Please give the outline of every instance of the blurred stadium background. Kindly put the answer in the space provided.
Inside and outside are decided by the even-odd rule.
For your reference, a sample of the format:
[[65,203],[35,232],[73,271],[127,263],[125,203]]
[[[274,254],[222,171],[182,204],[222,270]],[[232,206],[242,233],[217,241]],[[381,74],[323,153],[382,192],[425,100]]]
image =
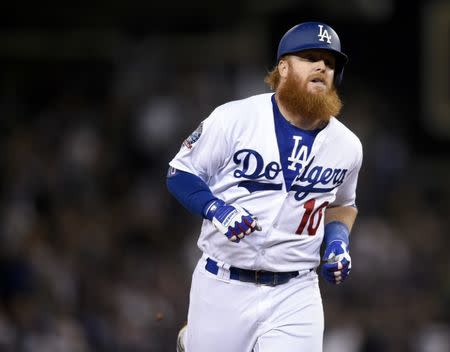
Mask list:
[[186,318],[191,271],[199,253],[195,246],[200,222],[171,198],[165,187],[166,164],[177,151],[183,139],[220,103],[267,91],[262,78],[273,65],[280,35],[297,23],[308,20],[322,20],[333,26],[340,35],[344,50],[350,57],[341,91],[345,106],[340,118],[362,138],[365,154],[358,195],[360,214],[353,231],[352,254],[354,265],[351,278],[340,288],[322,284],[326,319],[325,352],[437,352],[450,351],[450,235],[450,73],[450,1],[353,0],[339,1],[264,0],[216,1],[124,2],[9,2],[0,4],[0,352],[28,352],[154,352],[174,351],[177,331]]

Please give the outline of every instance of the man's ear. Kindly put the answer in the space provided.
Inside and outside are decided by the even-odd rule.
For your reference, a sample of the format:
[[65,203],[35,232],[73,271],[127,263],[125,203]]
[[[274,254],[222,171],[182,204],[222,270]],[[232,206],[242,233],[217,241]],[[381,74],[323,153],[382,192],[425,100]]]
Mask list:
[[280,59],[277,66],[279,74],[281,78],[286,78],[288,74],[289,67],[288,63],[286,59]]

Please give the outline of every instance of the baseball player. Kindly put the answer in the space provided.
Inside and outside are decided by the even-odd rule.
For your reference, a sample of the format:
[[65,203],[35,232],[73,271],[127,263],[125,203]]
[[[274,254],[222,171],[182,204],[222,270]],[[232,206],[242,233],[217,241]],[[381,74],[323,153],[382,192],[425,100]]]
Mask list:
[[342,283],[350,273],[349,234],[357,214],[355,198],[358,175],[362,160],[362,148],[359,138],[336,118],[342,105],[336,89],[341,81],[347,56],[342,52],[338,35],[328,24],[317,22],[306,22],[295,26],[286,32],[279,42],[276,65],[265,80],[275,92],[226,103],[216,108],[183,143],[178,153],[170,162],[167,185],[170,192],[186,209],[204,218],[197,245],[203,253],[193,273],[187,326],[180,332],[177,351],[200,352],[277,352],[322,351],[324,323],[323,309],[316,270],[321,263],[321,250],[323,250],[321,272],[324,279],[333,284]]

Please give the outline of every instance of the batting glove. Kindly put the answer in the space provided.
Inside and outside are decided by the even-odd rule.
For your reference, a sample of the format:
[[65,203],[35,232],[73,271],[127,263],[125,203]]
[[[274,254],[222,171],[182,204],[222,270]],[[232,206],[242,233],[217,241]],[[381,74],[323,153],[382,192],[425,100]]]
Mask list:
[[261,228],[257,221],[257,218],[250,213],[245,209],[236,204],[228,205],[220,199],[216,199],[206,206],[205,218],[211,220],[215,227],[231,241],[238,243],[245,236],[249,235],[256,230],[260,231]]
[[350,273],[351,269],[351,258],[349,253],[347,244],[345,242],[338,240],[330,242],[326,248],[322,259],[324,262],[322,266],[321,273],[324,279],[331,283],[335,284],[339,284],[343,282],[347,277]]

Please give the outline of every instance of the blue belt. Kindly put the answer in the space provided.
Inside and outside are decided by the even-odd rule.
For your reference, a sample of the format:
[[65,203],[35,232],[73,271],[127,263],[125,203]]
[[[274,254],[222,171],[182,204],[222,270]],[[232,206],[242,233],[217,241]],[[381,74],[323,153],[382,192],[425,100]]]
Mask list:
[[[252,270],[242,269],[234,267],[229,267],[230,275],[230,279],[257,284],[272,286],[283,284],[287,282],[291,279],[299,275],[299,271],[285,272],[274,272],[262,270]],[[215,261],[207,257],[205,268],[210,273],[217,275],[219,268],[216,261]]]

